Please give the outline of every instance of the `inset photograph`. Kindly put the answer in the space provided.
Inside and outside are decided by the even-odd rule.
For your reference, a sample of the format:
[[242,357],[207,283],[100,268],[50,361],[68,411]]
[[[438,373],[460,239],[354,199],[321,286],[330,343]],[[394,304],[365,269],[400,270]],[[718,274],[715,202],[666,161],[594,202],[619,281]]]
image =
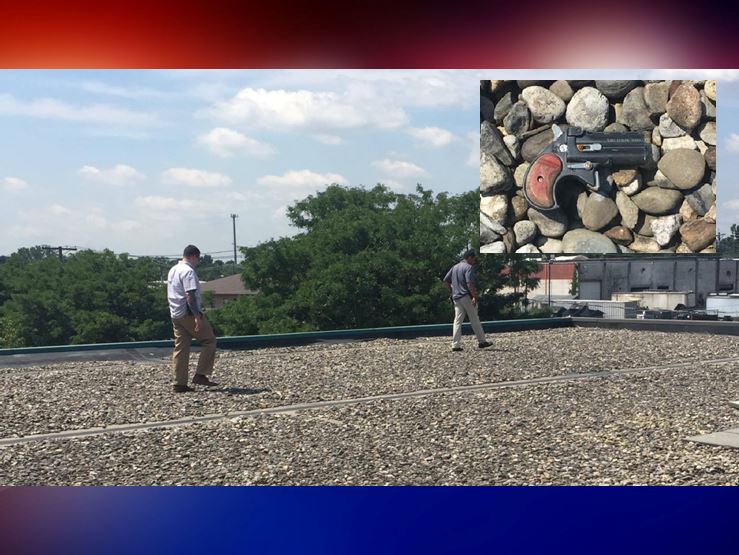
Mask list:
[[593,80],[526,81],[484,80],[480,82],[480,253],[569,253],[716,253],[716,82],[712,80]]

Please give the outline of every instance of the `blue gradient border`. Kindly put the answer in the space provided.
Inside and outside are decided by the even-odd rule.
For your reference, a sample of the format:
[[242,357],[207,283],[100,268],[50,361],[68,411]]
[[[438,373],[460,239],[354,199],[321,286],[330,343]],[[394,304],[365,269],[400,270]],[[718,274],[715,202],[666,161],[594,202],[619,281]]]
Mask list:
[[0,491],[0,551],[7,553],[341,553],[363,554],[408,553],[702,553],[731,552],[737,541],[736,523],[739,489],[730,487],[233,487],[8,488]]

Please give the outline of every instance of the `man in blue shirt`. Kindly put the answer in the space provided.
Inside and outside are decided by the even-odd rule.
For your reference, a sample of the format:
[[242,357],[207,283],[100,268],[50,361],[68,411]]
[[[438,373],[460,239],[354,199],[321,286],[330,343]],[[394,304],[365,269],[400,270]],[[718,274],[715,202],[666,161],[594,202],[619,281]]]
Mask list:
[[193,380],[194,384],[216,387],[217,383],[210,381],[209,376],[213,371],[216,347],[216,339],[213,331],[203,312],[201,298],[200,283],[195,270],[200,258],[200,250],[193,245],[189,245],[184,249],[183,258],[168,273],[167,287],[169,307],[174,329],[175,346],[173,354],[174,370],[174,391],[180,393],[194,390],[188,386],[189,359],[192,339],[197,339],[201,347],[197,369]]
[[477,338],[479,348],[485,348],[492,345],[487,341],[477,313],[477,282],[474,267],[476,263],[476,256],[474,250],[468,250],[464,255],[464,259],[450,269],[443,280],[451,295],[455,309],[455,317],[453,327],[453,334],[452,351],[462,351],[461,343],[462,325],[466,314]]

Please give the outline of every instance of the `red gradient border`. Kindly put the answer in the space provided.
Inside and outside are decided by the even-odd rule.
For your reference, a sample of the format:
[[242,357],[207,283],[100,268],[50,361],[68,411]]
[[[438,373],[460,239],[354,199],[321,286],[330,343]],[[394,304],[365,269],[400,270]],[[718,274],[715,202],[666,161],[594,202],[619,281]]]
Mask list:
[[718,15],[721,9],[696,6],[696,12],[661,2],[607,3],[580,0],[557,4],[538,2],[487,2],[483,3],[421,2],[317,2],[225,0],[128,0],[124,2],[69,0],[62,2],[26,2],[3,2],[0,14],[0,67],[11,68],[376,68],[434,68],[659,67],[663,68],[736,67],[739,56],[736,34],[729,27],[732,17],[722,23],[710,19],[709,11]]

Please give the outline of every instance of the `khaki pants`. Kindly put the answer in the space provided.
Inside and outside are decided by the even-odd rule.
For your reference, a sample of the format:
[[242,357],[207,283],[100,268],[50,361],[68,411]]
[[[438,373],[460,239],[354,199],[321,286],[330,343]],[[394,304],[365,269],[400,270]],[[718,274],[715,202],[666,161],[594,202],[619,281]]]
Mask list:
[[197,339],[201,348],[196,374],[210,375],[213,371],[216,347],[216,337],[204,314],[201,318],[199,332],[195,333],[195,318],[191,315],[187,315],[181,318],[173,319],[174,338],[175,342],[173,356],[175,385],[187,385],[191,344],[193,338]]
[[479,343],[485,342],[486,338],[479,319],[476,306],[472,302],[471,297],[465,296],[454,300],[455,316],[453,327],[453,348],[461,347],[462,325],[466,314],[468,318]]

